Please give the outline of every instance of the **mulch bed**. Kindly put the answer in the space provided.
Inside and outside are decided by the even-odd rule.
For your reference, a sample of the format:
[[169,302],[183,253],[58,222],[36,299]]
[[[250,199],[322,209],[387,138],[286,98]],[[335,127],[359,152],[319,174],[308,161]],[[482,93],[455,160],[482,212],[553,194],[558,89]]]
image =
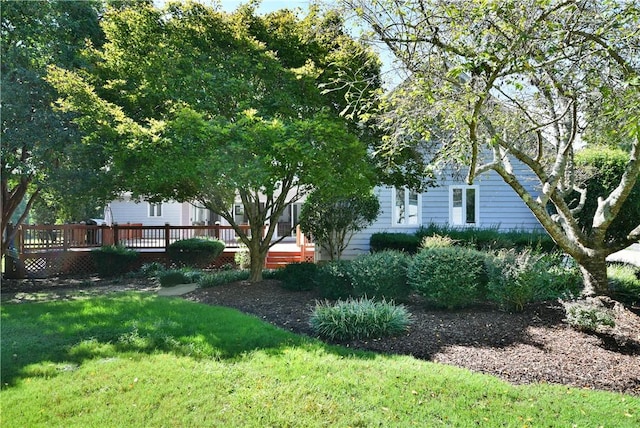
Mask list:
[[[480,306],[465,310],[451,311],[436,310],[419,303],[405,305],[414,318],[409,332],[399,337],[370,340],[358,340],[336,343],[355,349],[365,349],[383,353],[412,355],[418,358],[467,368],[473,371],[494,375],[514,384],[551,383],[591,389],[597,389],[640,395],[640,315],[615,305],[616,326],[598,334],[590,334],[574,330],[563,322],[564,314],[561,306],[555,302],[527,306],[522,313],[508,313],[491,306]],[[183,298],[200,303],[232,307],[293,332],[313,336],[308,324],[309,315],[319,297],[315,291],[295,292],[282,289],[277,281],[264,281],[257,284],[239,282],[213,288],[202,289],[186,294]],[[143,280],[106,281],[94,278],[81,280],[5,281],[0,288],[3,301],[20,301],[73,298],[76,294],[93,295],[125,290],[157,291],[157,285]]]

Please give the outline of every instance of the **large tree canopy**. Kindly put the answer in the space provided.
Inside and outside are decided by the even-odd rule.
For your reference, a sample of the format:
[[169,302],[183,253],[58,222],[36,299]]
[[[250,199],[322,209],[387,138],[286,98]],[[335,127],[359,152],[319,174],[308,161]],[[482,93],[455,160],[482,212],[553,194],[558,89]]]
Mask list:
[[[102,32],[98,23],[101,4],[93,1],[75,2],[44,1],[2,1],[1,32],[1,80],[2,110],[1,139],[2,244],[1,253],[5,252],[7,244],[14,237],[6,232],[7,223],[17,217],[21,223],[36,199],[43,194],[85,195],[84,190],[99,182],[99,163],[92,162],[95,158],[80,143],[80,137],[70,121],[70,117],[53,110],[51,106],[56,96],[52,87],[43,80],[48,65],[55,64],[71,69],[81,66],[82,60],[77,53],[88,41],[98,46],[102,39]],[[71,187],[79,188],[77,192],[70,192]],[[68,196],[65,202],[70,202],[72,197]]]
[[[640,167],[640,6],[637,1],[555,0],[456,2],[440,0],[343,0],[345,4],[369,24],[375,39],[385,44],[410,77],[386,98],[387,109],[380,122],[387,132],[389,153],[408,144],[419,144],[434,163],[455,160],[467,167],[468,181],[488,170],[496,171],[523,200],[556,242],[582,266],[587,293],[606,293],[608,288],[605,257],[637,240],[640,235],[638,218],[622,239],[609,240],[607,232],[638,178]],[[583,207],[585,192],[573,179],[573,155],[589,134],[615,133],[619,142],[625,141],[630,156],[612,192],[598,195],[598,204],[588,229],[582,229],[575,216]],[[524,164],[537,182],[537,193],[529,193],[523,176],[514,174],[514,162]],[[563,198],[574,189],[584,196],[571,205]]]
[[[85,143],[108,155],[107,166],[120,190],[148,200],[196,201],[226,219],[251,253],[251,280],[259,280],[266,255],[279,218],[287,205],[300,199],[304,193],[318,186],[340,192],[370,187],[371,179],[364,133],[338,114],[348,105],[345,96],[324,97],[318,85],[329,78],[328,63],[343,70],[362,65],[352,58],[328,59],[347,45],[365,61],[372,76],[378,72],[375,56],[349,38],[330,44],[320,37],[328,18],[335,24],[328,27],[336,31],[335,16],[327,18],[314,13],[302,21],[288,10],[257,17],[251,7],[243,7],[230,15],[199,4],[174,3],[161,10],[148,5],[108,10],[101,23],[107,40],[102,47],[85,50],[85,58],[90,65],[79,72],[51,66],[48,78],[63,96],[59,103],[61,110],[77,114],[75,122],[86,134]],[[237,197],[242,203],[251,228],[248,234],[240,228],[232,209]]]

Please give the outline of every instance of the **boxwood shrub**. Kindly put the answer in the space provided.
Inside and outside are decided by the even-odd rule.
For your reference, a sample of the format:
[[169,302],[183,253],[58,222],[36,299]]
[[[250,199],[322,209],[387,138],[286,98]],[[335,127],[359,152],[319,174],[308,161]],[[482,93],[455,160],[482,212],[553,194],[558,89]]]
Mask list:
[[394,250],[403,251],[414,255],[418,250],[421,238],[420,238],[414,234],[396,233],[383,232],[381,233],[373,233],[370,239],[370,248],[371,252],[378,252],[386,250]]
[[316,277],[316,283],[318,286],[321,296],[325,298],[334,300],[351,297],[356,295],[349,271],[351,261],[337,260],[325,264],[319,265]]
[[175,241],[168,246],[167,252],[172,263],[180,267],[185,266],[201,268],[208,268],[214,260],[224,251],[225,245],[223,241],[207,238],[200,238],[198,237]]
[[121,246],[102,246],[102,247],[92,250],[91,254],[97,271],[99,275],[105,277],[121,275],[130,270],[133,262],[137,259],[139,255],[135,250],[131,250]]
[[407,271],[410,260],[410,256],[406,253],[395,250],[387,250],[379,252],[360,256],[353,260],[348,267],[347,274],[351,279],[351,283],[354,289],[354,295],[358,297],[383,298],[403,301],[408,297],[410,290],[407,280]]
[[290,263],[278,272],[277,276],[281,281],[281,286],[286,289],[296,291],[310,290],[314,288],[318,269],[316,264],[307,262],[303,262],[301,263]]
[[485,298],[487,278],[485,263],[486,259],[486,254],[473,249],[457,247],[436,247],[422,250],[413,258],[408,270],[409,283],[420,294],[425,297],[428,303],[438,307],[452,309],[465,307]]

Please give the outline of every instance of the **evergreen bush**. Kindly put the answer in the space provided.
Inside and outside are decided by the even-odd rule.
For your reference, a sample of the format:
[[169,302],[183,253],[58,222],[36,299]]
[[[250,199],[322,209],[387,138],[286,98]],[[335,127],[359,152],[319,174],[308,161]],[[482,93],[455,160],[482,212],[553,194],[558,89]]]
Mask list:
[[487,256],[483,253],[472,249],[457,247],[445,247],[443,248],[432,248],[421,250],[413,259],[408,270],[409,284],[431,304],[435,306],[451,309],[466,307],[485,297],[487,278],[485,263]]
[[399,301],[406,300],[409,294],[410,290],[407,280],[407,271],[410,260],[410,256],[406,253],[395,250],[386,250],[384,251],[360,256],[353,260],[350,265],[347,274],[350,278],[354,289],[354,295],[358,297],[385,298]]
[[127,249],[123,246],[102,246],[102,247],[92,250],[91,254],[97,271],[100,276],[105,277],[121,275],[130,270],[133,262],[138,258],[139,254],[134,250]]
[[175,241],[168,246],[167,252],[172,263],[180,267],[186,266],[190,267],[203,268],[209,267],[214,260],[224,251],[225,245],[223,241],[207,238],[198,237]]
[[316,264],[307,262],[303,262],[301,263],[291,263],[285,266],[278,274],[278,276],[281,281],[281,286],[286,289],[296,291],[302,291],[314,289],[318,268]]
[[344,298],[352,297],[356,294],[354,288],[349,271],[351,261],[336,260],[319,266],[316,277],[316,282],[322,297],[334,300]]
[[370,248],[371,252],[378,252],[386,250],[394,250],[403,251],[414,255],[418,250],[421,238],[417,237],[415,234],[397,233],[382,232],[372,234],[370,241]]

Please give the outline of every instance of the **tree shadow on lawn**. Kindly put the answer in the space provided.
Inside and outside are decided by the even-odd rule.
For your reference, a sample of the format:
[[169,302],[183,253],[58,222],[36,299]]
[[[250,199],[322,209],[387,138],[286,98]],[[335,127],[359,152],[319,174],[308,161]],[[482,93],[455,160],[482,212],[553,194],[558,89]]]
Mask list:
[[[286,348],[297,347],[320,348],[343,356],[354,355],[354,351],[327,345],[307,337],[296,335],[230,308],[201,305],[178,298],[161,298],[145,293],[117,293],[106,297],[38,303],[4,304],[2,310],[1,341],[1,366],[2,388],[15,385],[18,380],[34,376],[51,377],[80,365],[83,361],[98,358],[112,358],[167,353],[201,359],[232,360],[258,350],[271,355],[281,354]],[[374,358],[373,354],[357,352],[359,358]]]

